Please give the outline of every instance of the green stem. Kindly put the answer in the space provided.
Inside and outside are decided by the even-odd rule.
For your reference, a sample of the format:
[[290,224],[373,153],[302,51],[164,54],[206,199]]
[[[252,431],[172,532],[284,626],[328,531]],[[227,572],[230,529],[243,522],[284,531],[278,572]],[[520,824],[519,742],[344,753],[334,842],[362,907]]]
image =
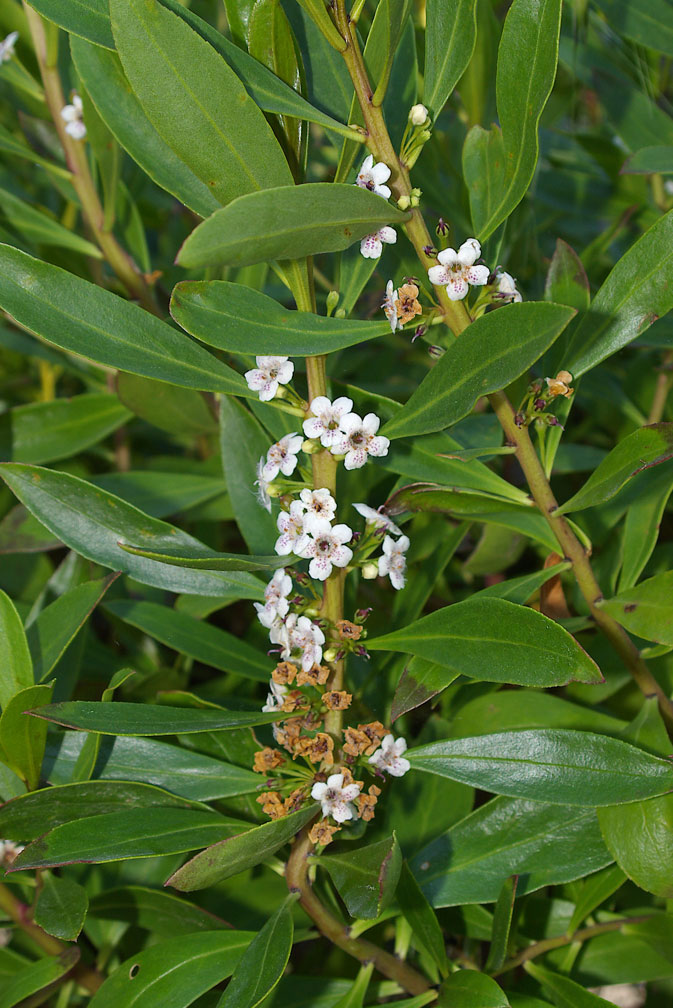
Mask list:
[[666,406],[668,396],[673,384],[673,351],[669,350],[664,353],[655,388],[655,392],[653,398],[648,418],[648,424],[658,423],[662,420]]

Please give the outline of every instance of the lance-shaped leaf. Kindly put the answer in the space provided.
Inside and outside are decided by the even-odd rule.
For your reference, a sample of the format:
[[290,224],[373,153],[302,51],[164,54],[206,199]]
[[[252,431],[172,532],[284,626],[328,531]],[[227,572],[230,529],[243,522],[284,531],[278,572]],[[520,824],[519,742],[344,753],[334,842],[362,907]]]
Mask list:
[[598,605],[629,631],[648,640],[667,645],[673,646],[673,571],[668,571],[657,575],[631,588],[619,593],[611,599],[599,602]]
[[409,216],[376,194],[357,186],[338,183],[306,183],[301,185],[287,185],[241,196],[229,205],[217,211],[195,229],[182,246],[178,255],[177,263],[188,268],[215,265],[243,266],[278,259],[297,259],[319,253],[341,251],[356,241],[386,225],[403,223]]
[[485,968],[488,973],[493,973],[500,970],[507,956],[515,900],[519,876],[515,875],[507,879],[495,904],[490,946]]
[[524,964],[524,969],[542,985],[544,993],[551,997],[554,1004],[559,1008],[612,1008],[614,1002],[605,1000],[570,978],[551,971],[535,963],[529,961]]
[[470,412],[477,398],[502,388],[525,372],[551,345],[575,314],[570,307],[540,302],[530,302],[510,305],[482,316],[460,334],[424,379],[405,405],[385,426],[382,432],[391,438],[422,434],[446,429]]
[[367,641],[367,650],[389,650],[412,654],[474,679],[543,687],[561,685],[573,680],[592,683],[604,681],[596,664],[567,631],[538,612],[501,599],[485,597],[475,597],[430,613],[407,627]]
[[424,102],[436,119],[467,67],[474,49],[476,38],[476,0],[462,0],[449,4],[441,0],[427,0],[426,11],[424,88]]
[[110,7],[115,43],[126,74],[150,121],[179,158],[209,189],[222,205],[243,194],[274,186],[291,184],[292,176],[281,149],[263,115],[236,75],[214,49],[181,18],[158,3],[149,5],[143,0],[111,0]]
[[46,873],[42,878],[42,887],[37,899],[34,917],[35,923],[49,934],[67,941],[75,941],[80,934],[88,909],[88,897],[84,887],[70,879],[58,877],[50,873]]
[[218,882],[231,877],[267,859],[286,843],[311,819],[316,815],[317,805],[311,805],[280,819],[270,821],[215,845],[198,854],[174,873],[166,883],[181,891],[191,891],[212,886]]
[[621,174],[648,174],[657,173],[669,175],[673,173],[673,146],[666,146],[661,145],[641,148],[628,158],[621,169]]
[[281,978],[288,962],[293,943],[294,926],[291,912],[287,900],[267,921],[245,951],[234,972],[226,991],[218,1002],[216,1008],[254,1008],[273,991]]
[[81,731],[95,732],[107,735],[152,736],[209,731],[226,731],[238,728],[271,723],[280,719],[278,712],[267,713],[259,712],[189,709],[139,703],[117,702],[113,703],[80,701],[68,701],[40,707],[30,711],[34,716]]
[[457,677],[459,673],[448,670],[442,666],[419,657],[413,657],[405,667],[394,694],[391,710],[391,717],[392,721],[424,703],[449,686]]
[[673,459],[673,423],[657,423],[640,428],[621,441],[598,466],[581,489],[554,513],[558,514],[576,511],[599,504],[611,499],[630,479],[644,470]]
[[50,987],[70,972],[77,963],[80,957],[80,949],[76,946],[65,948],[58,956],[41,958],[36,962],[31,962],[26,966],[21,967],[9,977],[4,979],[0,1003],[1,1008],[11,1008],[24,1002],[33,995]]
[[108,0],[31,0],[31,6],[46,18],[68,31],[85,38],[89,39],[97,45],[114,49],[114,43],[110,23]]
[[402,865],[396,892],[397,901],[407,922],[411,928],[419,947],[429,954],[442,974],[446,975],[448,964],[443,934],[436,915],[419,886],[406,861]]
[[91,916],[104,920],[122,921],[152,932],[161,937],[173,937],[180,934],[230,929],[231,925],[217,916],[171,893],[136,885],[128,885],[102,892],[91,899],[89,910]]
[[495,793],[553,803],[594,807],[626,803],[663,794],[673,788],[673,763],[617,739],[592,733],[561,729],[536,729],[445,740],[413,749],[407,753],[413,767],[450,778]]
[[[159,551],[121,542],[121,548],[126,552],[172,566],[188,568],[194,570],[225,571],[261,571],[270,572],[288,564],[288,558],[276,555],[264,556],[255,556],[220,553],[202,548],[195,548],[191,551],[177,548],[174,553],[165,548]],[[293,562],[291,556],[289,562]]]
[[327,353],[391,333],[389,325],[384,323],[334,318],[288,309],[266,295],[247,286],[225,281],[181,282],[174,288],[171,299],[171,313],[176,322],[189,333],[208,345],[232,352],[260,355],[304,356]]
[[231,572],[227,574],[205,571],[192,571],[159,563],[128,553],[119,546],[120,541],[142,542],[160,548],[165,542],[173,547],[182,544],[188,549],[205,547],[192,537],[170,525],[152,518],[118,498],[68,474],[21,464],[5,464],[0,467],[0,476],[37,519],[49,529],[60,541],[87,558],[110,568],[124,571],[142,583],[190,594],[217,595],[233,590],[238,598],[263,598],[262,584],[248,572]]
[[610,25],[614,31],[639,44],[673,58],[673,13],[669,4],[664,0],[599,0],[597,5],[606,15]]
[[590,286],[583,263],[571,246],[559,238],[556,243],[556,247],[550,263],[545,282],[545,299],[551,302],[568,305],[580,311],[586,310],[589,306],[590,300]]
[[3,761],[25,782],[28,789],[33,790],[37,788],[40,778],[40,772],[45,749],[46,735],[46,724],[41,724],[26,713],[34,705],[48,702],[52,694],[52,685],[34,685],[15,693],[3,709],[0,719],[0,750],[3,754]]
[[34,675],[31,657],[23,625],[13,602],[5,592],[0,589],[0,708],[6,708],[13,696],[20,691],[34,685]]
[[391,837],[347,853],[320,857],[319,865],[329,873],[351,916],[355,918],[374,919],[392,902],[402,867],[402,855],[394,833]]
[[499,126],[487,131],[475,125],[468,135],[463,150],[463,168],[469,191],[472,219],[478,236],[484,240],[507,218],[524,196],[533,176],[538,156],[538,122],[552,88],[556,72],[562,0],[514,0],[506,17],[498,53],[496,89]]
[[100,364],[195,389],[226,392],[236,395],[249,395],[245,381],[236,373],[181,333],[136,305],[100,287],[57,267],[33,258],[8,245],[0,245],[0,306],[21,324],[47,341],[67,351],[90,359]]
[[102,253],[98,247],[67,228],[43,211],[16,196],[11,192],[0,187],[0,209],[13,229],[33,243],[65,249],[97,259],[102,259]]
[[505,993],[495,980],[485,974],[472,969],[461,969],[451,974],[442,984],[438,993],[438,1008],[510,1008],[510,1003]]

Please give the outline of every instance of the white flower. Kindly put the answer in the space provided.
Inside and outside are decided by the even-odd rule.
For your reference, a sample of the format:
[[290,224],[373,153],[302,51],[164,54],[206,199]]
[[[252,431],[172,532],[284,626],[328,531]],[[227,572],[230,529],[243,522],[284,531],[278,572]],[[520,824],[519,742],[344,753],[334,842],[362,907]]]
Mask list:
[[298,501],[292,501],[289,512],[281,511],[277,517],[277,528],[281,534],[275,543],[275,551],[278,555],[285,556],[293,552],[298,554],[305,544],[308,538],[305,532],[306,517],[302,503]]
[[66,124],[65,130],[74,140],[82,140],[86,135],[86,128],[83,121],[83,106],[81,97],[75,92],[73,92],[72,103],[64,106],[61,111],[61,115]]
[[353,506],[360,515],[365,518],[367,524],[372,524],[378,528],[384,528],[388,531],[396,535],[402,535],[402,530],[386,515],[379,510],[377,510],[363,503],[354,503]]
[[19,35],[18,31],[14,31],[9,33],[6,37],[0,44],[0,65],[10,60],[14,56],[16,40],[17,42]]
[[355,817],[355,809],[351,803],[359,796],[362,784],[354,783],[344,786],[344,773],[330,775],[326,782],[317,782],[312,786],[311,797],[321,803],[323,817],[331,815],[336,822],[341,823],[351,820]]
[[293,657],[295,652],[299,652],[303,671],[309,671],[316,664],[320,664],[322,657],[322,646],[325,642],[324,634],[318,625],[313,623],[307,616],[301,616],[291,613],[285,621],[285,633],[284,640],[277,642],[283,645],[281,656],[285,661]]
[[374,164],[373,155],[369,154],[365,159],[357,176],[356,185],[360,187],[365,188],[387,199],[391,197],[391,191],[389,187],[384,184],[389,178],[391,174],[390,168],[382,162]]
[[397,590],[403,589],[405,583],[406,558],[405,554],[410,544],[408,536],[403,536],[397,541],[393,540],[390,536],[386,536],[382,545],[384,556],[380,557],[378,563],[379,576],[389,575],[393,587]]
[[300,500],[306,511],[306,516],[313,516],[326,519],[332,521],[336,512],[336,502],[330,493],[328,489],[324,488],[312,490],[305,487],[300,493]]
[[397,238],[397,234],[394,228],[388,226],[384,226],[376,232],[366,236],[361,240],[360,247],[361,254],[364,258],[379,259],[382,253],[382,243],[391,244],[396,243]]
[[278,568],[264,590],[265,604],[254,603],[259,618],[263,625],[269,628],[275,616],[282,617],[286,616],[289,610],[289,604],[286,598],[292,590],[292,579],[283,568]]
[[323,581],[331,574],[333,566],[342,568],[348,565],[353,555],[352,550],[345,545],[352,540],[353,532],[346,524],[339,524],[332,526],[327,519],[308,516],[305,527],[310,537],[303,547],[301,556],[307,558],[312,557],[309,567],[309,573],[312,578]]
[[501,299],[511,303],[522,301],[522,296],[516,287],[516,281],[508,272],[499,270],[496,274],[497,291],[502,297]]
[[257,368],[246,372],[244,376],[250,389],[259,392],[260,401],[271,401],[277,393],[280,384],[286,384],[291,381],[294,371],[294,365],[287,357],[277,356],[255,356]]
[[408,118],[412,125],[417,126],[422,126],[428,121],[428,110],[424,105],[419,103],[414,105],[410,110]]
[[344,464],[346,469],[350,470],[361,467],[366,463],[368,455],[379,457],[387,455],[390,442],[386,437],[375,435],[380,425],[380,418],[371,412],[363,418],[354,413],[349,413],[341,419],[340,426],[342,432],[342,438],[336,445],[331,448],[332,453],[345,455]]
[[402,777],[411,767],[410,761],[401,755],[407,750],[407,744],[405,739],[401,737],[395,740],[393,734],[388,734],[383,739],[381,745],[368,760],[369,763],[395,777]]
[[272,680],[270,682],[270,691],[263,707],[261,708],[262,712],[273,712],[282,708],[285,696],[288,692],[288,687],[282,684],[278,684]]
[[352,399],[345,397],[339,397],[332,402],[325,396],[317,396],[310,403],[310,412],[314,415],[303,422],[303,429],[307,438],[319,439],[323,447],[329,448],[343,437],[340,427],[340,420],[353,409]]
[[446,286],[449,298],[454,301],[461,300],[466,296],[470,285],[480,286],[486,284],[489,276],[489,269],[485,266],[474,264],[481,254],[480,244],[476,239],[471,238],[464,241],[457,253],[453,248],[448,248],[438,253],[438,261],[441,265],[431,267],[428,271],[428,277],[433,284]]
[[396,303],[398,299],[398,290],[393,288],[393,281],[389,280],[386,287],[386,292],[382,307],[391,327],[391,330],[394,332],[403,328],[402,324],[398,319],[398,313]]
[[261,456],[257,465],[256,470],[257,479],[254,481],[254,485],[258,487],[257,496],[258,503],[270,513],[271,511],[271,498],[268,492],[268,487],[271,481],[264,478],[265,457]]
[[263,470],[263,477],[269,482],[276,478],[279,472],[286,476],[290,476],[294,471],[297,465],[297,456],[303,442],[303,437],[293,432],[286,435],[269,448]]

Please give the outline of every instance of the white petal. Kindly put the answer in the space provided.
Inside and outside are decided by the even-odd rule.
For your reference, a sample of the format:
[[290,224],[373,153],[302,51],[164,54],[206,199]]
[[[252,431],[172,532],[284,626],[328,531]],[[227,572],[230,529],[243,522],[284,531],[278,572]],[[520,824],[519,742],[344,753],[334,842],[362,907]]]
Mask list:
[[444,286],[450,282],[451,274],[447,268],[439,265],[428,268],[428,278],[433,285]]
[[470,284],[475,285],[484,285],[487,283],[490,273],[488,267],[481,265],[477,265],[470,268],[467,273],[467,279]]
[[312,578],[322,581],[326,580],[332,572],[332,562],[330,558],[323,556],[313,558],[309,565],[309,573]]
[[367,454],[365,450],[361,448],[348,451],[344,460],[344,466],[348,471],[362,467],[366,464],[367,458]]
[[384,183],[388,180],[391,174],[391,170],[384,162],[379,162],[373,166],[371,173],[373,180],[377,185]]
[[335,547],[330,556],[331,562],[336,566],[342,568],[347,566],[351,561],[353,554],[352,550],[348,547],[344,545]]
[[317,800],[321,800],[328,788],[327,784],[323,782],[316,782],[313,786],[311,792],[311,797]]
[[472,266],[475,261],[479,258],[481,251],[479,243],[474,239],[469,239],[463,243],[458,251],[457,258],[461,265],[468,266]]
[[361,417],[355,413],[348,413],[340,418],[339,423],[340,428],[345,434],[349,435],[361,428],[363,422]]
[[380,435],[371,439],[368,445],[368,453],[375,457],[382,457],[387,455],[388,453],[390,443],[389,439]]
[[448,248],[438,252],[437,258],[439,263],[445,266],[450,267],[456,264],[458,260],[458,253],[452,248]]
[[447,284],[447,292],[449,299],[455,301],[462,300],[468,292],[468,284],[466,280],[461,277],[457,276]]
[[375,259],[381,258],[382,250],[382,244],[377,235],[375,233],[370,235],[366,236],[361,240],[360,249],[361,254],[364,258]]
[[379,230],[378,235],[379,239],[384,242],[390,244],[396,243],[397,239],[397,233],[393,227],[385,226]]

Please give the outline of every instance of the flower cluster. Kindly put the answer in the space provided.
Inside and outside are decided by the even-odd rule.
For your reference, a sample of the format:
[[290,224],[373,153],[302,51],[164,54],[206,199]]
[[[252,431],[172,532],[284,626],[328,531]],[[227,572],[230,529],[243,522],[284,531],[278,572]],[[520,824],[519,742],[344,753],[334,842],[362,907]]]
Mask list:
[[[389,180],[391,173],[390,168],[382,162],[374,163],[373,155],[369,154],[365,159],[358,173],[355,184],[361,188],[365,188],[387,200],[391,197],[391,190],[385,183]],[[360,245],[361,255],[366,258],[379,259],[382,253],[383,244],[394,244],[397,240],[397,234],[394,228],[387,225],[375,232],[362,238]]]
[[83,140],[86,136],[87,131],[83,119],[83,105],[81,97],[75,92],[72,93],[72,103],[64,106],[61,110],[61,116],[65,123],[65,130],[73,140]]

